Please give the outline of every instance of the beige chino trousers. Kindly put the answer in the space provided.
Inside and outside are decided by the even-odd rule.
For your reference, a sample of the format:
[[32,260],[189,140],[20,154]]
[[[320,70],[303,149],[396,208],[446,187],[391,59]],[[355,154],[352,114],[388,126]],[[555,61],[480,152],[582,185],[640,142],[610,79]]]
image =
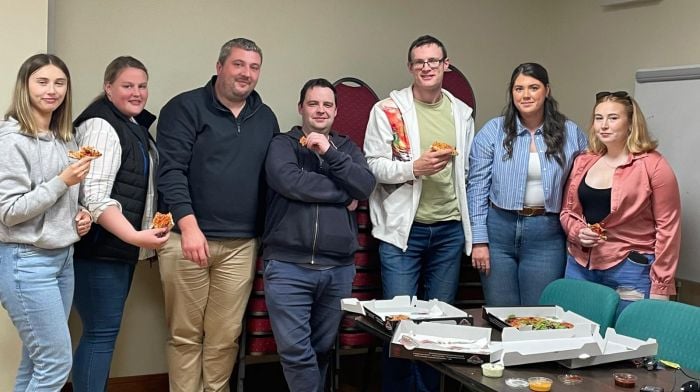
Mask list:
[[169,240],[158,253],[160,272],[165,301],[165,314],[169,335],[166,348],[171,392],[228,392],[230,378],[239,349],[237,340],[242,330],[242,319],[252,287],[258,244],[256,239],[208,240],[210,255],[208,267],[201,267],[192,261],[184,259],[181,247],[181,235],[172,231]]

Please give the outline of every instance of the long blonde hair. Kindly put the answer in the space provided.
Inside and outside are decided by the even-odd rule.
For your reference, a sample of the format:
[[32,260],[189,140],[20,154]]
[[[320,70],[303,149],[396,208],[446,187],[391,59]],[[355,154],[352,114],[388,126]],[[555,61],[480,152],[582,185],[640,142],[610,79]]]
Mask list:
[[70,74],[66,65],[59,57],[51,54],[36,54],[24,61],[18,72],[11,104],[5,115],[5,121],[11,117],[15,118],[19,123],[22,131],[27,133],[33,136],[37,134],[40,130],[32,114],[32,110],[28,85],[30,76],[39,69],[47,65],[53,65],[60,69],[66,76],[67,80],[67,90],[63,101],[52,114],[49,128],[56,136],[65,141],[71,140],[73,136],[72,116],[71,81]]
[[607,152],[607,148],[597,137],[594,130],[595,110],[600,103],[607,102],[611,102],[618,103],[624,106],[627,117],[630,124],[629,132],[626,143],[627,150],[634,154],[653,151],[657,148],[658,142],[652,138],[649,132],[645,118],[637,102],[626,92],[621,91],[613,93],[598,93],[591,117],[588,137],[589,139],[589,150],[596,154],[602,155]]

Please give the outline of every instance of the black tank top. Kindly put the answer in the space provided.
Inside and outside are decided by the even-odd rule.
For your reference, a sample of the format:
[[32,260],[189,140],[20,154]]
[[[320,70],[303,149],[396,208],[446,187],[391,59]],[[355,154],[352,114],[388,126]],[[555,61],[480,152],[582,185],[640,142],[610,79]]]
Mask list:
[[584,216],[589,224],[597,223],[603,220],[610,213],[611,205],[611,188],[599,189],[590,187],[586,182],[584,178],[578,189],[578,196],[582,206]]

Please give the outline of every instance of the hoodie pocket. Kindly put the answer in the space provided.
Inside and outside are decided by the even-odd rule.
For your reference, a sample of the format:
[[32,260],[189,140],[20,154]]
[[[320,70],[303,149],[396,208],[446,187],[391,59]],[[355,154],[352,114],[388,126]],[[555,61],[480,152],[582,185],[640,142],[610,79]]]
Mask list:
[[319,211],[318,228],[316,244],[317,253],[344,256],[352,255],[358,248],[356,224],[352,214],[347,208],[336,205],[319,205]]

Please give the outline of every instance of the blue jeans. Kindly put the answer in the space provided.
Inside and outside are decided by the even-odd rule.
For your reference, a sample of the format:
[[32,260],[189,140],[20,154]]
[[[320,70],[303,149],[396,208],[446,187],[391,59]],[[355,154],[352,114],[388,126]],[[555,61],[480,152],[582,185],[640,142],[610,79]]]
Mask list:
[[[413,224],[410,233],[406,253],[396,246],[380,241],[379,250],[384,298],[392,298],[398,295],[416,295],[422,299],[438,299],[444,302],[453,303],[458,289],[460,265],[465,243],[462,223],[458,221],[448,221],[429,225],[417,223]],[[383,361],[382,391],[411,391],[414,385],[417,392],[439,390],[440,377],[438,372],[428,365],[403,359],[388,358],[388,350],[385,345],[385,355]]]
[[307,391],[320,392],[324,390],[326,373],[329,365],[331,348],[335,342],[342,316],[340,305],[341,299],[350,297],[355,273],[355,266],[351,264],[322,270],[309,269],[299,265],[275,260],[267,260],[264,272],[264,291],[272,328],[286,381],[291,392]]
[[611,268],[604,270],[591,270],[578,264],[572,255],[568,255],[565,277],[573,279],[586,280],[607,286],[617,291],[620,296],[616,318],[625,307],[637,300],[649,298],[651,285],[650,269],[655,259],[654,255],[650,254],[644,254],[650,262],[646,265],[637,263],[627,258]]
[[18,331],[23,344],[21,360],[14,388],[15,392],[36,391],[57,392],[66,383],[71,367],[71,341],[67,321],[73,295],[73,246],[51,250],[41,249],[31,245],[0,243],[0,300]]
[[491,207],[487,219],[487,228],[489,239],[490,270],[488,274],[480,273],[487,306],[530,306],[537,305],[542,292],[549,283],[564,276],[566,261],[566,239],[557,214],[549,214],[527,217],[513,212]]
[[135,266],[124,262],[75,259],[75,291],[74,304],[82,322],[83,332],[74,354],[74,367],[72,381],[74,392],[95,392],[106,391],[107,384],[115,343],[120,329],[125,302],[131,286]]

